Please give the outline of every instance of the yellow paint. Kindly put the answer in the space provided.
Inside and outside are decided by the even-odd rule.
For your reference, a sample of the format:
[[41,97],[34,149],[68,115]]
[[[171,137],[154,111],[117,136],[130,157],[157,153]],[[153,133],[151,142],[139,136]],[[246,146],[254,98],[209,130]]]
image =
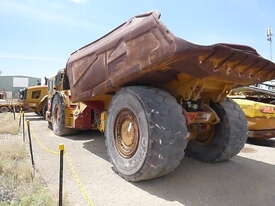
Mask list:
[[[267,104],[253,101],[245,99],[232,99],[237,103],[238,103],[245,115],[247,119],[248,123],[248,129],[251,130],[264,130],[275,129],[275,105]],[[273,108],[274,113],[269,113],[261,112],[265,109],[263,108],[267,108],[271,109]]]
[[59,144],[59,149],[60,151],[64,151],[64,144]]
[[[33,109],[37,112],[39,112],[41,111],[43,106],[42,103],[48,95],[48,87],[44,85],[42,86],[36,86],[28,87],[27,90],[26,99],[23,100],[22,103],[27,106]],[[38,93],[40,90],[40,94],[38,98],[33,98],[32,93],[37,91]]]
[[108,116],[107,117],[107,112],[105,111],[101,113],[100,116],[100,124],[98,129],[102,132],[104,132],[105,131],[107,118]]
[[66,107],[65,110],[65,126],[69,128],[73,128],[74,124],[73,126],[74,120],[74,115],[75,109],[71,107]]
[[176,97],[181,97],[185,101],[191,100],[196,101],[199,99],[206,101],[206,102],[210,100],[215,102],[219,102],[223,100],[232,88],[233,88],[234,84],[233,84],[212,76],[203,78],[202,79],[198,78],[194,78],[194,77],[187,74],[181,73],[177,75],[177,79],[169,82],[163,86],[162,87],[167,90]]
[[[250,100],[244,99],[233,99],[241,108],[245,114],[246,117],[253,118],[258,117],[263,118],[267,118],[267,119],[271,118],[275,118],[275,105],[258,102]],[[272,108],[274,109],[274,113],[267,113],[261,112],[267,107]]]
[[247,118],[248,124],[249,131],[250,130],[268,130],[275,129],[275,118],[256,117],[254,118]]

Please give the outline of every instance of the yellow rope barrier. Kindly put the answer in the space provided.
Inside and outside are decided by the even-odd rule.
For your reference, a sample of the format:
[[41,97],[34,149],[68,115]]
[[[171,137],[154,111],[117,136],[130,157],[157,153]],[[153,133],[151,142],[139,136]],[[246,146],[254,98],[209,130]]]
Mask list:
[[[88,193],[83,183],[81,182],[80,177],[77,172],[72,162],[71,158],[70,158],[67,149],[64,154],[65,154],[65,159],[66,159],[69,166],[69,168],[71,172],[72,179],[77,183],[78,187],[79,190],[83,198],[86,202],[88,206],[95,206],[93,202],[90,198]],[[32,137],[34,138],[40,148],[46,152],[55,155],[59,155],[59,152],[51,149],[44,145],[42,141],[37,137],[36,132],[32,128],[33,133]]]

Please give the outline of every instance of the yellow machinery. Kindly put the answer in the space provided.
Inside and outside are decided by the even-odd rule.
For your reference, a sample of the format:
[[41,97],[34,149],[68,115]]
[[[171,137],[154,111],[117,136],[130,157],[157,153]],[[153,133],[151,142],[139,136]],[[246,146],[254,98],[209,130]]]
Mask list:
[[239,105],[227,97],[231,89],[254,84],[275,78],[275,64],[261,57],[254,48],[242,45],[221,43],[207,46],[194,44],[174,35],[160,20],[160,14],[156,12],[149,12],[132,18],[119,26],[101,38],[86,45],[71,54],[66,64],[65,70],[58,72],[56,76],[50,80],[48,85],[50,93],[48,103],[47,119],[55,135],[69,135],[74,131],[82,129],[98,129],[105,132],[107,152],[115,171],[126,180],[135,182],[151,179],[165,175],[177,168],[186,153],[191,157],[207,162],[219,162],[228,160],[238,154],[243,147],[247,139],[247,120]]
[[250,87],[246,87],[237,89],[232,91],[230,97],[240,106],[246,117],[248,122],[248,136],[252,138],[270,138],[275,137],[275,107],[274,103],[275,95],[271,90],[264,90],[257,87],[252,86]]
[[45,85],[41,85],[37,86],[33,86],[20,90],[20,95],[19,97],[20,101],[22,104],[23,109],[27,111],[32,111],[38,114],[38,115],[45,116],[45,112],[47,111],[48,91],[48,87]]

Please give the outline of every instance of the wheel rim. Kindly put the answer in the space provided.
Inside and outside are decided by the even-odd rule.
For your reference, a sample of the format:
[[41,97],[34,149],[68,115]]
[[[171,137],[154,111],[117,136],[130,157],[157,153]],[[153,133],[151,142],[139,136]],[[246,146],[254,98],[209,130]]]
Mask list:
[[128,109],[124,109],[118,113],[115,123],[114,130],[114,135],[115,145],[117,150],[122,157],[127,158],[131,158],[136,152],[138,147],[140,136],[139,131],[138,122],[134,114]]
[[59,110],[60,111],[59,105],[56,105],[55,109],[54,110],[54,123],[57,124],[59,123],[61,118],[60,114]]
[[195,136],[195,141],[196,141],[202,144],[207,145],[211,143],[212,143],[215,130],[213,126],[214,125],[204,125],[203,129],[200,128],[201,131],[197,133],[196,138]]
[[1,113],[9,112],[9,108],[7,107],[1,107],[0,112],[1,110]]

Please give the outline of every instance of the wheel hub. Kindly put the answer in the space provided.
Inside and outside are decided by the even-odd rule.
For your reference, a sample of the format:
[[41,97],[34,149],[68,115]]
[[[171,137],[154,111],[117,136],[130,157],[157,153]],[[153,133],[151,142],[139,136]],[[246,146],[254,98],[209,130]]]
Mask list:
[[139,129],[137,120],[134,114],[130,110],[126,109],[120,111],[116,118],[114,130],[115,140],[115,145],[117,150],[120,154],[122,156],[126,158],[128,158],[132,157],[135,153],[138,147],[139,139]]
[[54,120],[56,123],[60,122],[60,117],[61,119],[60,114],[59,109],[60,111],[59,105],[57,105],[54,110]]
[[212,142],[214,133],[214,129],[213,125],[192,125],[190,128],[191,132],[193,137],[191,138],[194,139],[196,141],[206,145]]

